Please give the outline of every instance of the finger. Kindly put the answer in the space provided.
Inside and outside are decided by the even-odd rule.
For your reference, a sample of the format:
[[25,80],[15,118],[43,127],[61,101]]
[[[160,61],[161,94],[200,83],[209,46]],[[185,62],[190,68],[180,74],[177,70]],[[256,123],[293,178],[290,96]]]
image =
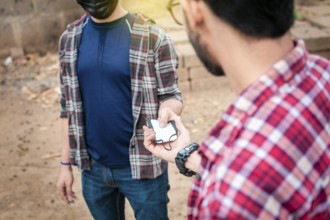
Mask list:
[[153,140],[154,136],[155,136],[155,132],[151,129],[146,130],[144,132],[145,140],[150,140],[148,141]]
[[163,111],[162,114],[160,114],[158,118],[159,122],[159,126],[162,128],[163,128],[167,125],[168,121],[169,115],[168,111]]
[[67,199],[65,187],[63,184],[62,186],[58,187],[58,192],[59,196],[61,199],[62,200],[67,204],[69,204],[68,197]]
[[168,120],[161,120],[159,124],[160,128],[162,128],[166,127],[167,121]]
[[152,140],[153,140],[152,135],[151,137],[147,139],[148,138],[145,138],[144,145],[149,151],[153,149],[155,146]]
[[152,137],[153,136],[146,136],[145,134],[144,140],[144,144],[145,148],[147,148],[150,152],[150,148],[151,150],[154,146],[153,142],[151,141],[153,140]]
[[154,132],[154,130],[152,129],[150,129],[146,127],[142,128],[144,129],[144,133],[145,137],[147,135],[153,134]]
[[73,195],[72,188],[71,184],[66,184],[65,190],[66,188],[66,194],[68,202],[72,202],[73,200]]

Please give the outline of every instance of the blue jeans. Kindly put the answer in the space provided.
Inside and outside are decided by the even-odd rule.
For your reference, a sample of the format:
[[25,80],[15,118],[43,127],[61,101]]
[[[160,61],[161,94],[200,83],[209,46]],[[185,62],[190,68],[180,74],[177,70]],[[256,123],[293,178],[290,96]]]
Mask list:
[[110,168],[102,165],[95,161],[93,161],[91,171],[82,171],[82,190],[84,198],[91,213],[95,220],[105,220],[116,219],[120,220],[125,219],[125,197],[127,198],[132,207],[136,220],[163,220],[168,219],[167,210],[167,205],[168,201],[167,193],[169,189],[168,174],[167,170],[160,176],[154,179],[142,179],[140,180],[132,179],[131,171],[131,167],[115,168]]

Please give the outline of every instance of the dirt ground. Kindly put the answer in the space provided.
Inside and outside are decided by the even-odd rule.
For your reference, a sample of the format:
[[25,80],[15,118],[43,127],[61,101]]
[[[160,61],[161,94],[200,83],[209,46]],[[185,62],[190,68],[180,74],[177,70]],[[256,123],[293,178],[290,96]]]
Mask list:
[[[59,105],[58,67],[57,54],[48,54],[41,56],[33,53],[21,58],[0,60],[0,206],[0,220],[28,219],[41,220],[47,219],[52,220],[83,220],[92,219],[81,195],[81,188],[80,173],[74,168],[75,181],[74,190],[78,198],[74,204],[67,206],[60,201],[56,193],[56,184],[59,172],[60,132]],[[234,98],[234,93],[230,90],[226,77],[216,78],[210,76],[206,79],[199,79],[191,83],[192,90],[188,89],[187,82],[180,84],[183,92],[184,102],[183,121],[191,133],[193,141],[200,142]],[[188,193],[193,179],[185,177],[179,174],[175,165],[170,164],[169,171],[171,189],[169,193],[170,201],[168,206],[170,219],[177,220],[186,219]],[[165,16],[170,17],[166,9],[167,1],[146,0],[138,4],[133,0],[123,0],[124,6],[132,11],[142,12],[153,18]],[[126,214],[128,220],[134,219],[129,203],[126,203]],[[310,2],[304,0],[298,2]]]
[[[33,54],[14,60],[0,60],[0,152],[0,218],[5,220],[26,219],[42,220],[47,219],[83,220],[91,218],[81,194],[80,173],[74,168],[75,181],[74,188],[78,198],[75,204],[68,206],[63,204],[56,195],[56,184],[59,171],[60,133],[58,71],[57,54],[47,54],[43,57]],[[230,103],[234,97],[228,85],[226,78],[215,78],[211,77],[207,79],[202,79],[192,83],[192,90],[188,90],[186,85],[182,86],[184,98],[184,106],[183,119],[186,125],[190,130],[194,141],[199,142],[206,135],[208,130],[216,121]],[[186,219],[186,203],[189,190],[193,178],[188,178],[179,174],[175,166],[170,164],[170,179],[171,189],[169,193],[170,201],[169,206],[169,218],[177,220]],[[126,204],[127,219],[134,219],[129,203]]]
[[[80,173],[74,168],[75,181],[74,190],[78,198],[74,204],[67,206],[60,201],[56,193],[56,184],[59,172],[60,132],[59,105],[58,67],[57,54],[48,54],[41,56],[33,53],[21,58],[0,60],[0,179],[0,220],[28,219],[41,220],[47,219],[52,220],[83,220],[92,219],[81,195],[81,188]],[[216,78],[210,76],[206,79],[199,79],[191,83],[192,90],[187,86],[187,82],[181,83],[184,99],[183,121],[191,133],[193,141],[200,142],[234,98],[234,93],[230,90],[226,77]],[[177,220],[186,219],[188,193],[193,179],[185,177],[179,174],[175,165],[170,164],[169,172],[171,188],[169,193],[170,201],[168,206],[170,219]],[[135,5],[136,0],[125,0],[123,5],[132,11],[141,11],[152,17],[169,15],[165,9],[167,1],[156,1],[150,0]],[[134,219],[129,203],[126,203],[126,214],[128,220]]]

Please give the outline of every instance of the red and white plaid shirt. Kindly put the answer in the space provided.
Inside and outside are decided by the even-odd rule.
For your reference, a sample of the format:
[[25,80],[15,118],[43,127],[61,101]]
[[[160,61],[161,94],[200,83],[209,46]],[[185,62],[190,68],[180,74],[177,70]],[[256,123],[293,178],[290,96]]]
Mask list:
[[195,182],[190,193],[188,219],[313,219],[317,220],[330,219],[330,62],[324,58],[308,54],[302,41],[296,41],[294,50],[288,54],[286,58],[278,62],[240,95],[218,122],[201,145],[200,152],[202,156],[202,161],[199,172],[200,176]]

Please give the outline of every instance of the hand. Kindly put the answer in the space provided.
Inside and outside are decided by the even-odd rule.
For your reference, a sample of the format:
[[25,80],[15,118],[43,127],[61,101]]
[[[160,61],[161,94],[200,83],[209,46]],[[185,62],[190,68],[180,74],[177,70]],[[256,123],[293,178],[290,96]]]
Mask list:
[[177,116],[173,111],[171,108],[167,107],[164,107],[160,109],[158,113],[159,126],[162,128],[164,128],[170,120],[174,120],[175,116],[176,118]]
[[73,174],[70,166],[62,166],[61,169],[60,175],[57,184],[57,192],[60,198],[67,204],[74,203],[74,199],[76,199],[75,193],[72,191],[72,187],[74,180]]
[[[154,141],[155,137],[155,133],[151,128],[150,130],[147,126],[143,126],[144,132],[144,145],[146,148],[148,150],[157,157],[167,161],[170,162],[174,163],[175,162],[175,158],[178,152],[186,146],[191,143],[190,135],[189,131],[185,128],[179,116],[171,116],[171,120],[175,120],[176,125],[178,129],[178,137],[175,141],[171,142],[170,143],[170,147],[168,143],[162,144],[156,144]],[[172,150],[167,150],[164,148],[164,144],[166,148],[170,149]]]

